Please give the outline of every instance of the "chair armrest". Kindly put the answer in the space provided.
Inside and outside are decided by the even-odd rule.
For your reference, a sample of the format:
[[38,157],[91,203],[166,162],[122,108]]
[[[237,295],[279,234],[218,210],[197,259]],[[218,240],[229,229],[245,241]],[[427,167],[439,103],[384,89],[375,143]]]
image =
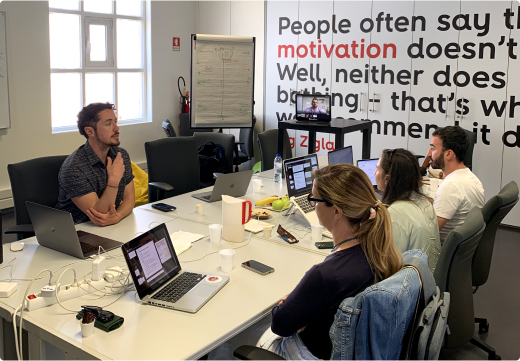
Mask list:
[[156,188],[162,191],[170,191],[174,189],[174,187],[166,183],[162,182],[150,182],[148,185],[152,187]]
[[3,232],[6,234],[21,234],[25,237],[23,238],[34,236],[34,229],[32,224],[24,224],[20,225],[16,225],[8,228]]
[[235,145],[243,145],[246,143],[243,142],[235,141]]
[[244,345],[239,347],[233,351],[233,356],[234,356],[241,360],[285,360],[285,359],[274,353],[270,351],[260,348],[248,345]]
[[215,179],[216,180],[219,175],[224,174],[225,173],[214,172],[213,175],[213,179]]

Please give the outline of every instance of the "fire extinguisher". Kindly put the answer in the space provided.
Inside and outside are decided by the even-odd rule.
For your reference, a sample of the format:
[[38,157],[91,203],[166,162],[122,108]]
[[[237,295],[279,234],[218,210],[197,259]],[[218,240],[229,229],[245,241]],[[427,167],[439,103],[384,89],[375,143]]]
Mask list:
[[190,112],[189,97],[189,90],[184,97],[184,102],[183,113],[188,113]]
[[[183,77],[179,77],[178,80],[178,88],[180,95],[180,102],[179,100],[180,106],[180,112],[183,113],[189,113],[189,90],[187,93],[185,86],[185,81]],[[181,92],[180,82],[181,78],[183,82],[183,89]]]

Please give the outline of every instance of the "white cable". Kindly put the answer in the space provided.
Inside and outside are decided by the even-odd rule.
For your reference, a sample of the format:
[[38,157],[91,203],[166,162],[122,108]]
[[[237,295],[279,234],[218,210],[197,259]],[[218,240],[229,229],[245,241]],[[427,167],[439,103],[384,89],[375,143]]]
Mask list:
[[[221,252],[219,251],[221,250],[217,251],[216,251],[205,254],[203,257],[196,259],[185,261],[178,260],[181,262],[179,263],[187,263],[197,261],[203,259],[207,256],[213,254]],[[249,236],[247,241],[245,244],[238,247],[230,248],[231,249],[236,249],[241,248],[247,246],[250,242],[252,232],[249,232]]]
[[27,287],[26,291],[22,300],[20,317],[19,336],[19,344],[20,360],[24,359],[23,358],[23,343],[22,334],[23,326],[22,328],[23,319],[23,315],[28,293],[33,283],[39,275],[45,272],[49,272],[50,274],[49,283],[51,282],[53,274],[51,270],[47,269],[43,269],[45,270],[40,271],[32,280],[28,287]]
[[[56,284],[56,290],[55,295],[57,303],[64,309],[75,314],[79,312],[80,311],[72,310],[71,310],[62,305],[62,304],[59,299],[58,295],[58,291],[57,288],[59,284],[60,286],[60,281],[62,277],[68,270],[72,270],[74,274],[74,281],[72,285],[76,284],[77,285],[78,285],[77,281],[77,277],[76,272],[73,268],[67,268],[60,276]],[[71,286],[74,287],[76,286]]]
[[20,352],[19,349],[17,333],[16,320],[16,316],[22,306],[22,304],[20,304],[15,310],[13,314],[12,320],[14,333],[15,343],[17,358],[19,360],[21,360]]

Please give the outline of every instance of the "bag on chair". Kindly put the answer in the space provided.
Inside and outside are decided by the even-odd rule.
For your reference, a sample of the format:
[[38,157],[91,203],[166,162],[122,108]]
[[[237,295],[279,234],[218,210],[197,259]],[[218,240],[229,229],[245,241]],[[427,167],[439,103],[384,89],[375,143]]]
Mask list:
[[220,144],[216,144],[212,142],[206,142],[198,147],[198,151],[200,167],[200,181],[205,183],[213,181],[213,173],[225,173],[227,168],[226,165],[225,154],[225,150]]

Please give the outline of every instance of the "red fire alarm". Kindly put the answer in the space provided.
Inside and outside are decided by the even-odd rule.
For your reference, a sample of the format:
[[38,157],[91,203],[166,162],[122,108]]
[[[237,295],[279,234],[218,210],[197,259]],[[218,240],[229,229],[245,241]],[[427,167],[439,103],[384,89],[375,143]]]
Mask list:
[[173,37],[173,49],[171,50],[176,51],[180,51],[180,38],[178,37]]

